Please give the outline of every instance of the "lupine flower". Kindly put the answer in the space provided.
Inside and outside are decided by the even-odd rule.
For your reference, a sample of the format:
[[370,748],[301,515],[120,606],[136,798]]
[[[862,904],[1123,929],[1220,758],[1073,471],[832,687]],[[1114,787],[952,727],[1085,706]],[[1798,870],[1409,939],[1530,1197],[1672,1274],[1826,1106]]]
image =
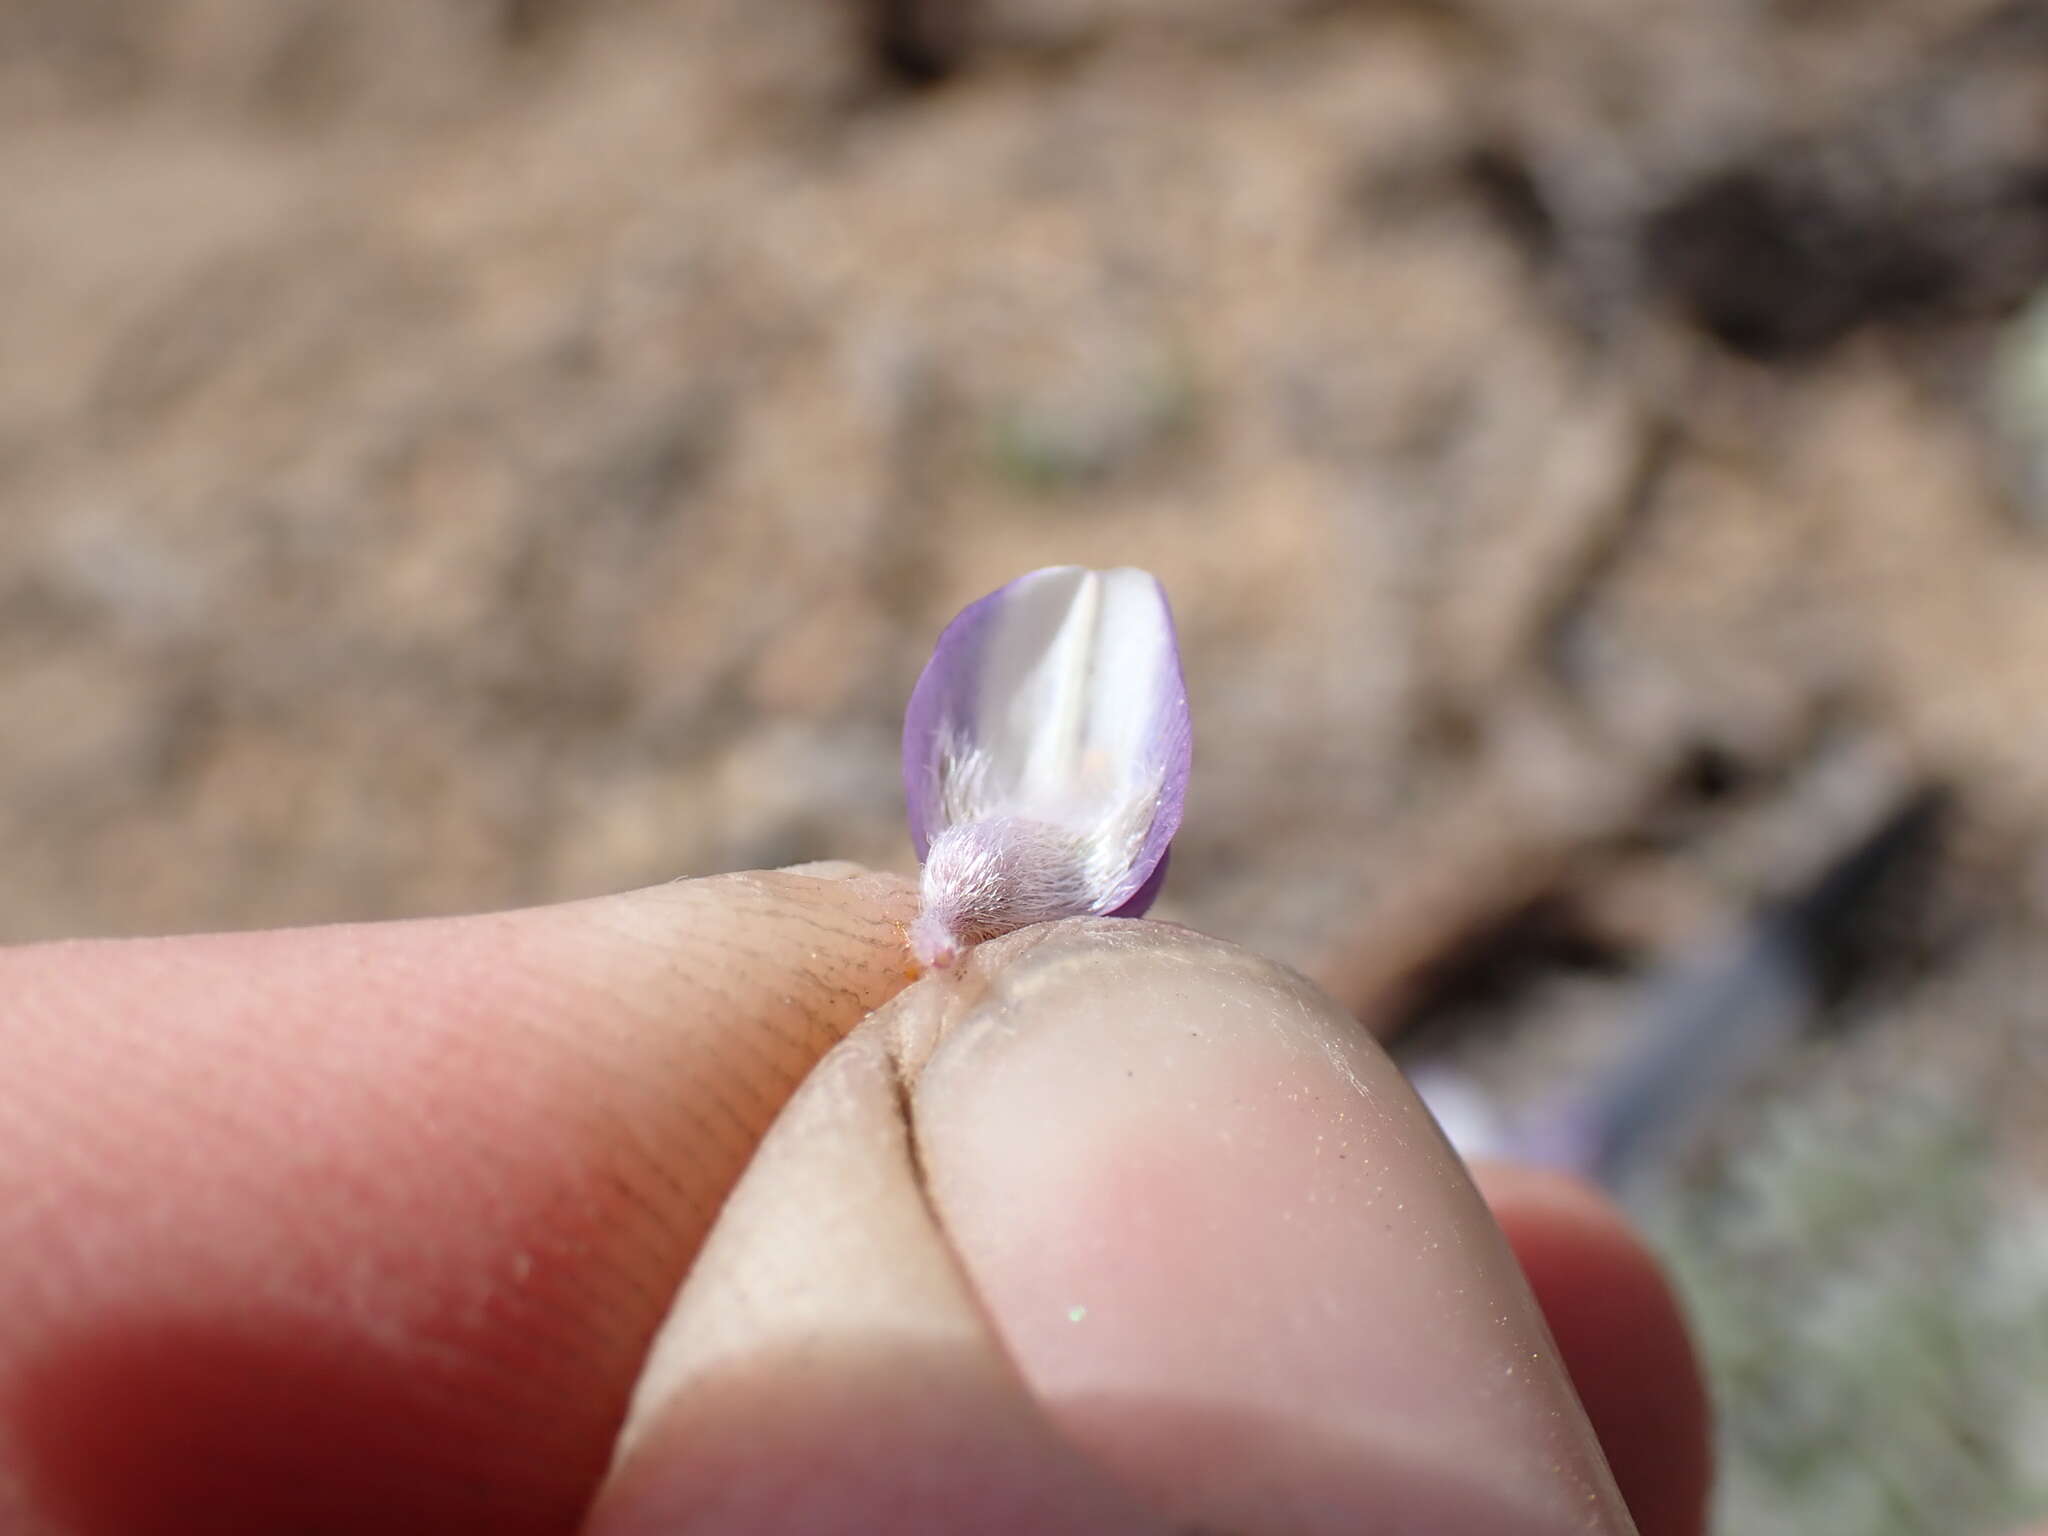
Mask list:
[[912,837],[923,863],[921,912],[909,933],[913,955],[926,969],[950,967],[973,944],[1034,923],[1078,915],[1141,915],[1163,879],[1167,850],[1181,820],[1191,754],[1189,713],[1172,620],[1163,589],[1149,573],[1128,567],[1101,571],[1069,566],[1034,571],[970,605],[945,629],[911,697],[905,724],[903,775]]

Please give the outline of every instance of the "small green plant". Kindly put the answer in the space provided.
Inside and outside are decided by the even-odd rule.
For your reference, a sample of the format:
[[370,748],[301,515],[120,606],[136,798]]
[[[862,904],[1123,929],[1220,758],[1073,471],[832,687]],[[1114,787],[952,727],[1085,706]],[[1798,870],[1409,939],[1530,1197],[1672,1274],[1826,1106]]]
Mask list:
[[1056,400],[1019,402],[995,414],[987,429],[987,450],[993,470],[1002,478],[1038,494],[1056,494],[1107,479],[1159,447],[1185,437],[1198,422],[1200,403],[1194,375],[1186,365],[1172,360],[1148,364]]

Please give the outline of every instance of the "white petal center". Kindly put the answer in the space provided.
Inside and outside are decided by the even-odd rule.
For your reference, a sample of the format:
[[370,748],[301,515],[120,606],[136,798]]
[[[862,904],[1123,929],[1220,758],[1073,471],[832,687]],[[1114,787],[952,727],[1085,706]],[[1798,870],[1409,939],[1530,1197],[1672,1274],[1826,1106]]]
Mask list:
[[962,783],[946,788],[947,806],[981,815],[1012,813],[1088,831],[1103,819],[1127,823],[1158,790],[1163,768],[1155,747],[1163,683],[1173,675],[1173,640],[1163,596],[1151,575],[1131,568],[1102,571],[1062,567],[1019,582],[992,628],[975,690],[981,711],[970,748],[956,761]]

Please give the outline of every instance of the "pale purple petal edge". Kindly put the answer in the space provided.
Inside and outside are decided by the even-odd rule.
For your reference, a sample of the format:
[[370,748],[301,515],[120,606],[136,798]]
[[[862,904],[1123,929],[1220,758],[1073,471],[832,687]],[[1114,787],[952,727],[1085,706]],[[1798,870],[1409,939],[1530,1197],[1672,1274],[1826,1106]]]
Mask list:
[[1181,824],[1192,763],[1192,723],[1179,651],[1177,628],[1167,596],[1155,579],[1167,625],[1169,642],[1159,686],[1166,697],[1158,716],[1155,751],[1163,769],[1158,808],[1132,871],[1132,893],[1114,909],[1112,915],[1138,917],[1148,910],[1163,884],[1170,845]]
[[1161,856],[1151,872],[1133,895],[1104,916],[1135,918],[1143,916],[1156,900],[1164,884],[1171,861],[1170,846]]
[[989,628],[1010,592],[1026,575],[966,606],[942,631],[910,697],[905,716],[901,769],[910,833],[920,862],[928,855],[931,838],[939,829],[940,757],[943,735],[949,721],[960,729],[971,730],[975,683]]

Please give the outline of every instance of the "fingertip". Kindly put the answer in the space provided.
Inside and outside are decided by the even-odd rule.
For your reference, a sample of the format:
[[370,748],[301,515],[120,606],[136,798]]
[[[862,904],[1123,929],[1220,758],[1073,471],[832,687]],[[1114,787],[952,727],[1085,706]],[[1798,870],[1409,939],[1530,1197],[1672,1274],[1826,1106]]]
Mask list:
[[368,1530],[547,1532],[574,1520],[602,1468],[643,1350],[702,1234],[765,1126],[818,1057],[907,980],[902,936],[915,896],[894,877],[773,872],[684,882],[562,907],[425,922],[0,951],[9,1062],[0,1101],[0,1250],[32,1259],[0,1268],[0,1512],[29,1499],[60,1529],[137,1536],[220,1529],[331,1528],[336,1508]]
[[1599,1191],[1569,1174],[1517,1164],[1481,1162],[1472,1173],[1516,1255],[1642,1536],[1697,1536],[1705,1530],[1712,1476],[1711,1409],[1705,1382],[1679,1300],[1657,1259],[1618,1207]]
[[1382,1524],[1450,1532],[1624,1530],[1620,1502],[1514,1263],[1460,1165],[1387,1057],[1330,1000],[1293,973],[1235,947],[1161,924],[1095,919],[1046,925],[981,946],[944,989],[951,1002],[912,1091],[920,1148],[933,1201],[1006,1345],[1061,1427],[1172,1517],[1205,1526],[1345,1531]]

